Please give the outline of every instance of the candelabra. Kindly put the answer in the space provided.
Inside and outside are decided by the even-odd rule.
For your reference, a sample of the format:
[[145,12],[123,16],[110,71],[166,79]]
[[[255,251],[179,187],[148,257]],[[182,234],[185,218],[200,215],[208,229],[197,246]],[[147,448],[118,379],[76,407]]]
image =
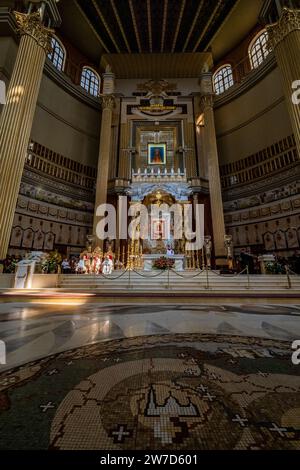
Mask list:
[[212,247],[211,236],[205,236],[204,239],[204,248],[206,261],[206,265],[208,269],[211,269],[211,255]]
[[225,235],[224,238],[224,243],[227,253],[227,259],[229,271],[233,269],[233,244],[232,235]]
[[125,267],[125,245],[123,245],[122,250],[122,267]]
[[90,253],[92,250],[92,246],[94,241],[94,237],[95,236],[91,235],[88,234],[86,238],[87,238],[87,249]]

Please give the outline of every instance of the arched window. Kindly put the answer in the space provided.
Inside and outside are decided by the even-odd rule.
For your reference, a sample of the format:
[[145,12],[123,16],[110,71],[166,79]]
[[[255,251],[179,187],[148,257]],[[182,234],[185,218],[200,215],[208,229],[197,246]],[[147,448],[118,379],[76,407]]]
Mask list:
[[269,53],[267,46],[268,39],[268,35],[267,31],[264,30],[261,32],[254,38],[249,47],[249,56],[251,64],[252,69],[255,69],[261,65],[267,57]]
[[214,89],[216,94],[219,95],[223,93],[232,86],[234,85],[234,82],[232,68],[230,64],[227,64],[218,69],[215,73],[213,77]]
[[83,67],[81,77],[81,87],[85,89],[87,92],[93,96],[98,97],[100,93],[100,78],[98,74],[90,68],[88,67]]
[[58,39],[53,37],[51,41],[52,49],[52,50],[48,55],[48,57],[51,61],[56,69],[63,72],[64,68],[66,55],[65,49],[63,45]]

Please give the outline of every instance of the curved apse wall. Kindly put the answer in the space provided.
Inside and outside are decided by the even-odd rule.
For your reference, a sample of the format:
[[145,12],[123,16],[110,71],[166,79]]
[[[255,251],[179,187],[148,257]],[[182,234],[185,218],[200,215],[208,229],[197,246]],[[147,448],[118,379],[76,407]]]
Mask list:
[[215,114],[221,176],[222,180],[225,217],[227,232],[232,234],[236,251],[246,248],[257,254],[268,252],[275,252],[280,256],[290,256],[300,247],[300,178],[299,157],[295,143],[281,83],[280,73],[274,58],[271,54],[263,65],[258,69],[250,73],[243,82],[235,86],[216,99]]
[[[86,235],[91,231],[94,200],[94,185],[98,155],[101,116],[99,101],[90,97],[78,86],[74,85],[64,74],[59,74],[47,61],[44,71],[35,114],[29,148],[22,179],[21,187],[16,209],[9,250],[11,254],[22,254],[29,250],[51,250],[56,248],[65,253],[79,253],[86,243]],[[8,83],[12,72],[17,52],[17,45],[13,38],[0,38],[0,76]]]

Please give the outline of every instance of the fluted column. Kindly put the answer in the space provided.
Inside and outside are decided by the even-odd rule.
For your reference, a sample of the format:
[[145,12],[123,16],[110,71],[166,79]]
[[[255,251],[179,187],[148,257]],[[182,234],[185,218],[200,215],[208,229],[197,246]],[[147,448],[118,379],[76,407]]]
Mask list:
[[293,82],[300,80],[300,9],[296,10],[284,8],[281,16],[278,22],[272,25],[267,26],[267,30],[269,35],[269,41],[268,45],[270,49],[274,51],[275,57],[282,76],[283,88],[294,134],[298,151],[299,159],[300,157],[300,106],[293,103],[292,96],[294,91],[292,87]]
[[[130,144],[130,122],[125,123],[121,123],[120,140],[120,149],[119,166],[119,170],[118,177],[129,180],[131,177],[130,173],[131,169],[131,154],[129,150]],[[137,167],[133,169],[137,172]]]
[[185,135],[184,134],[186,148],[187,146],[185,157],[185,162],[187,177],[190,178],[196,178],[197,176],[196,154],[195,145],[195,131],[194,122],[185,121],[184,125],[184,129]]
[[1,190],[0,199],[0,259],[5,258],[7,254],[16,205],[29,141],[46,55],[51,49],[51,36],[53,31],[43,26],[39,13],[27,14],[15,13],[16,18],[21,35],[21,39],[13,72],[7,93],[7,102],[3,109],[0,120],[0,186]]
[[101,102],[102,100],[102,116],[100,140],[99,152],[98,167],[96,186],[95,209],[94,215],[93,232],[96,244],[102,246],[103,240],[97,239],[96,230],[97,225],[101,219],[96,213],[97,209],[101,204],[105,204],[107,201],[107,194],[109,170],[112,128],[112,115],[115,102],[114,96],[112,94],[102,95]]
[[212,92],[212,76],[209,72],[202,75],[201,89],[202,93],[201,105],[204,117],[204,141],[205,153],[208,164],[208,171],[212,220],[215,256],[217,265],[223,265],[225,260],[225,249],[224,245],[225,229],[223,206],[218,154],[214,116],[213,105],[214,96]]

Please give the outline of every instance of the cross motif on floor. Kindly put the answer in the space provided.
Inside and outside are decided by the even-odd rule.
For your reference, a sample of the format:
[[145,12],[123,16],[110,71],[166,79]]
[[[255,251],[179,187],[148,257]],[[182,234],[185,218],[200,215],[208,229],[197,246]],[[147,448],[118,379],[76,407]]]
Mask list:
[[48,376],[52,376],[53,375],[58,374],[58,369],[52,369],[54,370],[50,370],[47,374]]
[[211,402],[217,397],[212,395],[208,392],[207,391],[206,395],[203,396],[204,399],[207,399]]
[[107,362],[109,359],[106,357],[102,359],[103,362]]
[[285,437],[285,433],[287,433],[288,432],[286,428],[280,428],[276,423],[272,423],[273,428],[270,428],[270,431],[273,432],[277,432],[281,437]]
[[198,370],[193,369],[189,368],[190,369],[185,369],[184,372],[186,375],[191,376],[198,376],[200,375],[200,371]]
[[265,378],[269,375],[260,371],[258,373],[259,377],[260,376]]
[[201,392],[205,392],[204,393],[207,391],[207,387],[205,387],[205,386],[201,384],[201,385],[197,387],[197,390]]
[[16,381],[17,380],[16,377],[9,377],[7,378],[6,378],[0,381],[0,384],[4,386],[11,385],[9,384],[14,384]]
[[178,354],[178,358],[182,359],[186,359],[184,358],[188,357],[188,355],[183,353],[179,353],[181,354]]
[[235,418],[232,419],[232,422],[236,422],[240,424],[241,427],[246,427],[246,423],[248,423],[248,419],[244,418],[243,419],[240,415],[236,415]]
[[114,442],[117,443],[123,443],[126,437],[130,437],[132,434],[132,432],[127,430],[127,426],[121,425],[119,425],[118,429],[114,431],[111,431],[110,435],[114,438]]
[[40,409],[41,408],[43,413],[47,412],[48,410],[53,408],[55,407],[53,403],[51,402],[49,402],[45,405],[40,405]]
[[214,380],[218,379],[217,375],[214,373],[209,373],[209,378]]

